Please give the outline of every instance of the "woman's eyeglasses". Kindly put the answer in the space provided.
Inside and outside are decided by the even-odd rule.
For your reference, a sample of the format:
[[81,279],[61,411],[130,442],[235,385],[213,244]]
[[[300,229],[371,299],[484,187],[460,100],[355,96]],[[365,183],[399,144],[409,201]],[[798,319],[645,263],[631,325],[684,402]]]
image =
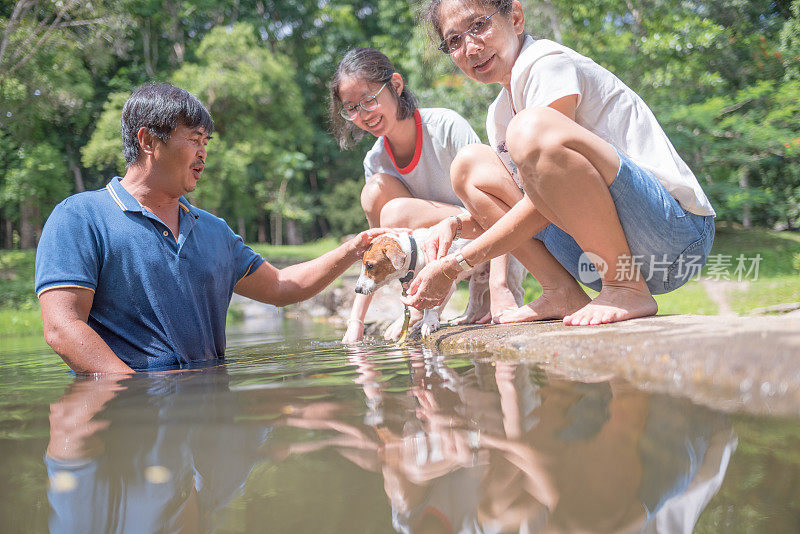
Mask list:
[[356,105],[344,105],[340,110],[340,114],[345,120],[352,121],[357,117],[360,109],[366,111],[374,111],[378,106],[377,97],[386,86],[388,82],[385,82],[381,87],[374,95],[364,97]]
[[473,21],[469,28],[463,32],[449,37],[441,41],[438,49],[447,54],[451,54],[458,50],[463,45],[466,33],[476,37],[484,36],[491,28],[492,23],[490,19],[502,9],[502,7],[487,16],[482,16]]

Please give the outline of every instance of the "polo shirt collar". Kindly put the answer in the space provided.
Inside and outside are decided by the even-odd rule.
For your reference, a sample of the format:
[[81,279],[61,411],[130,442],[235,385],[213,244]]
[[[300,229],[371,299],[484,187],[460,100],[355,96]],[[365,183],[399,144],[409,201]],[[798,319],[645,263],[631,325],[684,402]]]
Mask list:
[[[122,186],[120,177],[114,177],[108,184],[106,188],[114,201],[123,211],[137,212],[144,213],[150,213]],[[196,220],[199,216],[197,210],[190,204],[184,196],[180,196],[179,204],[183,212],[191,214]]]

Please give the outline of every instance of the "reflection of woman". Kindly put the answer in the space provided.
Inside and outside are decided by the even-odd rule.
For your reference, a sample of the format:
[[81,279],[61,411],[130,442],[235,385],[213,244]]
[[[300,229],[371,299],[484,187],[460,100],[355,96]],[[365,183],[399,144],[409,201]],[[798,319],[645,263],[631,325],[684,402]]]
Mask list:
[[[736,441],[724,416],[666,396],[652,396],[612,383],[582,384],[554,380],[545,385],[530,367],[507,362],[479,364],[461,376],[432,354],[411,355],[410,395],[417,405],[412,412],[384,389],[379,366],[359,351],[350,360],[357,366],[370,406],[382,406],[382,411],[367,418],[368,426],[362,429],[317,414],[304,422],[296,416],[292,426],[338,430],[342,437],[295,448],[294,453],[331,446],[363,468],[382,472],[385,490],[392,503],[394,527],[401,532],[441,531],[510,532],[636,531],[661,532],[690,532],[700,513],[719,488]],[[401,425],[385,408],[395,404],[406,421]],[[391,429],[384,423],[392,418]]]
[[[450,217],[454,219],[464,215],[463,205],[451,186],[449,170],[453,159],[460,148],[480,141],[465,119],[452,110],[440,108],[417,108],[416,99],[400,75],[386,56],[374,48],[357,48],[347,53],[338,65],[331,84],[331,117],[334,127],[334,134],[342,148],[348,148],[367,132],[378,138],[364,160],[366,182],[361,195],[361,202],[370,226],[417,228],[428,227]],[[492,310],[496,314],[522,299],[520,288],[514,288],[520,294],[516,297],[510,292],[506,280],[506,259],[500,257],[493,268]],[[359,341],[363,334],[363,322],[372,296],[357,295],[343,342]],[[387,332],[387,338],[398,337],[400,332],[393,329]],[[469,317],[470,322],[491,317]]]
[[[263,458],[259,451],[269,432],[269,428],[231,424],[238,407],[228,388],[225,371],[181,372],[159,378],[136,376],[127,379],[108,377],[97,380],[77,380],[61,398],[51,406],[51,437],[45,458],[50,484],[48,495],[51,507],[50,530],[55,533],[126,532],[202,532],[211,530],[215,512],[234,497],[254,465]],[[205,406],[201,414],[196,410],[199,404]]]
[[[736,441],[724,416],[666,396],[652,396],[613,384],[586,384],[555,382],[540,390],[541,405],[536,411],[539,421],[532,430],[522,432],[519,440],[490,435],[484,437],[481,444],[493,451],[486,478],[486,489],[480,510],[482,524],[504,531],[547,527],[545,531],[564,532],[600,530],[610,532],[635,531],[690,532],[700,513],[719,487]],[[516,412],[523,398],[506,398],[501,401],[505,421],[523,420]],[[516,396],[514,388],[508,387],[509,375],[498,370],[497,377],[501,397]]]

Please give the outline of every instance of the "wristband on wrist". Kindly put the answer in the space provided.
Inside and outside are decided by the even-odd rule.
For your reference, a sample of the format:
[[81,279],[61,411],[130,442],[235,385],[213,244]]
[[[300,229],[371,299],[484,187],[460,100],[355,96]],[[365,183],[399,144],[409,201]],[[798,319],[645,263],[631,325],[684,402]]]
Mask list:
[[453,237],[454,240],[459,238],[461,235],[463,228],[462,221],[460,217],[456,215],[454,215],[450,216],[451,219],[455,219],[456,223],[456,230]]
[[457,255],[456,253],[455,259],[462,271],[467,271],[473,268],[473,266],[468,263],[465,259],[462,253],[458,253]]

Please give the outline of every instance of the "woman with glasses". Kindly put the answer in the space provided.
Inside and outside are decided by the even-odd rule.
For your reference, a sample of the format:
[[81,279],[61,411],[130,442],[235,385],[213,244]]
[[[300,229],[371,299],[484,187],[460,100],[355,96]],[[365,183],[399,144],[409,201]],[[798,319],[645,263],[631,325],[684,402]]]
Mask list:
[[[461,201],[452,188],[449,171],[453,159],[462,147],[481,142],[465,119],[452,110],[440,108],[417,108],[416,99],[386,56],[374,48],[357,48],[348,52],[338,65],[330,85],[330,109],[334,135],[342,149],[349,149],[368,133],[378,138],[364,159],[366,183],[361,193],[361,202],[370,227],[382,226],[413,228],[429,227],[445,219],[451,220],[456,227],[466,214]],[[513,294],[506,283],[508,258],[502,257],[492,263],[490,309],[484,309],[475,317],[464,318],[470,322],[490,320],[492,310],[496,314],[509,307],[517,308],[522,302],[522,288],[515,286]],[[343,342],[357,342],[363,337],[363,321],[372,297],[357,294]],[[399,337],[401,323],[396,323],[384,333],[387,340]]]
[[[544,293],[526,306],[501,314],[500,323],[562,318],[565,325],[596,325],[656,314],[658,305],[651,295],[672,291],[699,274],[713,243],[715,212],[694,175],[678,154],[644,101],[609,71],[571,49],[549,40],[535,40],[524,33],[524,13],[518,0],[430,0],[424,17],[441,40],[439,47],[470,78],[485,84],[500,83],[500,94],[488,109],[487,130],[491,146],[470,146],[460,152],[451,169],[453,184],[471,213],[462,223],[464,237],[479,237],[462,250],[461,257],[447,257],[427,265],[411,285],[407,304],[424,309],[440,302],[448,275],[502,253],[512,252],[541,284]],[[451,242],[453,226],[445,222],[436,226],[430,247]],[[578,281],[600,292],[591,302]],[[500,189],[496,183],[517,183],[520,189]]]

